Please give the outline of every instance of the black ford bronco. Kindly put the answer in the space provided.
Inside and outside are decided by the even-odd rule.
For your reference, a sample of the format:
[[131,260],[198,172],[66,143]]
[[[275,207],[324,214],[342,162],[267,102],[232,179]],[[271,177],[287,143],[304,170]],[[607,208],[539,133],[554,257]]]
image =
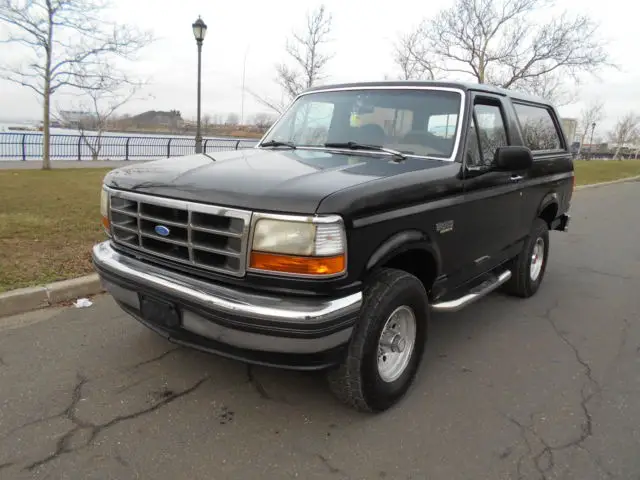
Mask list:
[[254,148],[160,160],[113,170],[105,178],[101,199],[102,221],[109,239],[93,248],[93,263],[105,287],[125,311],[172,342],[251,363],[303,370],[326,370],[331,389],[339,399],[362,411],[383,411],[398,402],[414,380],[425,346],[431,312],[453,312],[498,288],[518,297],[534,296],[544,276],[549,253],[549,230],[567,230],[574,179],[572,157],[555,108],[543,100],[483,85],[436,82],[376,82],[315,87],[299,95]]

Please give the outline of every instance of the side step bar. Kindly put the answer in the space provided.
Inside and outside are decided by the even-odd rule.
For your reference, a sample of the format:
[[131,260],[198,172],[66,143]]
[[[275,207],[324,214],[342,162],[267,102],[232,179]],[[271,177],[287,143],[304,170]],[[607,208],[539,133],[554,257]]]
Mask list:
[[472,289],[466,294],[456,299],[436,303],[431,306],[432,310],[438,312],[453,312],[458,311],[495,290],[509,280],[512,275],[511,271],[507,270],[497,276],[493,276]]

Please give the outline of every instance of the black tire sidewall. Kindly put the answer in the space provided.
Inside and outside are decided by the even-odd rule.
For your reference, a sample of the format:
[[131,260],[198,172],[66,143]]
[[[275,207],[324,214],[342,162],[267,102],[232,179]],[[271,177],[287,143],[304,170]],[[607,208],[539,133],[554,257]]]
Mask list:
[[[362,371],[363,392],[367,403],[375,410],[384,410],[394,403],[407,392],[416,374],[422,358],[427,337],[428,320],[429,314],[426,292],[417,278],[408,275],[388,289],[380,300],[375,311],[363,313],[369,324],[368,333],[363,350]],[[410,307],[415,315],[416,325],[416,338],[409,362],[401,376],[392,382],[385,382],[379,375],[377,363],[377,356],[378,344],[384,325],[393,311],[403,305]]]
[[[523,278],[526,292],[530,296],[537,292],[545,274],[548,261],[549,251],[549,233],[547,223],[538,218],[534,223],[531,234],[527,242],[527,246],[521,259],[521,265]],[[542,238],[544,245],[544,254],[542,267],[536,280],[532,280],[530,276],[531,260],[534,248],[538,238]]]

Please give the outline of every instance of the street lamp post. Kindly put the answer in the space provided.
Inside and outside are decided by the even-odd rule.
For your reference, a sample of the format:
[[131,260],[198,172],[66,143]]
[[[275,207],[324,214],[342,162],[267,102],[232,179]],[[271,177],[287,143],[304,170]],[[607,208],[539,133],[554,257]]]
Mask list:
[[593,142],[594,131],[596,124],[594,121],[591,125],[592,130],[591,135],[589,153],[589,159],[591,159],[592,158]]
[[206,33],[207,29],[206,25],[199,16],[197,20],[192,25],[193,32],[197,43],[198,53],[197,92],[197,122],[195,142],[195,149],[196,153],[202,153],[201,117],[201,58],[202,46]]
[[245,91],[245,84],[246,66],[246,62],[249,49],[249,47],[248,46],[245,52],[243,64],[242,81],[242,86],[241,109],[241,117],[240,124],[244,126],[244,113]]

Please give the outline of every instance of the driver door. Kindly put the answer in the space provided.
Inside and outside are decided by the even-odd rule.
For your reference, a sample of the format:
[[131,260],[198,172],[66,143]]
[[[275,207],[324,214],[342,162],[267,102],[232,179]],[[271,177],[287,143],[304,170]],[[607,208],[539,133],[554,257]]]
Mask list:
[[466,249],[465,255],[470,274],[474,277],[496,267],[503,262],[508,251],[518,240],[522,198],[518,183],[522,178],[513,172],[496,171],[493,167],[496,148],[510,144],[505,112],[501,97],[482,94],[474,98],[473,111],[464,162],[464,188],[467,208],[465,213]]

